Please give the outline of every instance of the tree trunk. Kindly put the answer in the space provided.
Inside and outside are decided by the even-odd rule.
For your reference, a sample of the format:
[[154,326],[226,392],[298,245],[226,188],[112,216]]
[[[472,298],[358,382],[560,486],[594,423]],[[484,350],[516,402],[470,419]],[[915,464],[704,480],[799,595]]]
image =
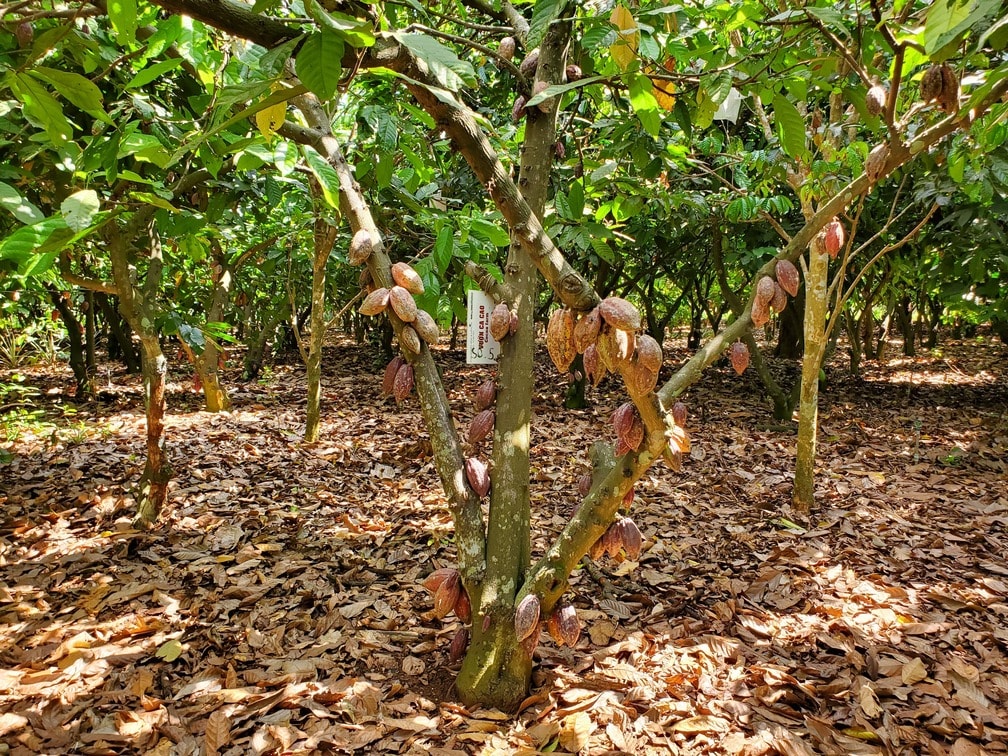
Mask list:
[[799,512],[806,513],[810,512],[814,499],[814,472],[817,442],[818,404],[818,391],[820,367],[826,344],[825,328],[827,309],[828,255],[814,242],[808,250],[809,264],[805,274],[804,354],[801,376],[801,390],[799,404],[799,422],[793,503]]
[[148,527],[156,521],[167,499],[168,484],[174,472],[164,446],[164,425],[166,410],[165,386],[167,374],[167,359],[163,353],[156,333],[145,333],[141,339],[146,418],[146,459],[144,471],[139,484],[137,513],[134,522],[141,527]]
[[77,398],[82,400],[94,396],[95,388],[88,371],[86,361],[82,336],[82,328],[71,307],[69,302],[63,298],[62,292],[49,283],[47,287],[52,302],[58,312],[67,332],[69,343],[69,363],[75,379],[76,389],[75,393]]
[[856,316],[848,309],[844,315],[844,324],[849,343],[849,370],[852,377],[857,378],[861,378],[861,365],[863,354],[863,350],[861,337],[860,318]]
[[[531,554],[529,460],[532,397],[534,385],[535,322],[538,276],[536,263],[526,251],[514,231],[504,272],[503,291],[505,300],[517,314],[518,330],[503,342],[498,365],[498,386],[491,481],[491,499],[487,535],[487,571],[479,590],[479,602],[473,606],[472,641],[455,684],[462,701],[514,710],[527,694],[530,682],[535,641],[523,645],[514,633],[515,595],[527,576]],[[531,107],[528,112],[518,185],[533,214],[541,219],[547,197],[554,154],[556,101],[548,114]],[[537,79],[550,82],[562,81],[570,24],[553,24],[540,49]]]
[[789,360],[796,360],[802,355],[803,347],[803,314],[805,307],[805,289],[803,286],[780,315],[777,343],[774,353],[776,357]]
[[[321,361],[325,331],[325,296],[327,263],[336,239],[336,229],[317,214],[314,231],[314,244],[309,343],[306,365],[307,381],[307,399],[306,422],[304,437],[305,443],[317,443],[320,433],[321,395]],[[317,208],[316,213],[320,212],[321,208]]]
[[128,373],[133,374],[141,372],[141,357],[132,340],[132,332],[130,324],[113,305],[109,296],[98,292],[95,297],[98,301],[110,333],[107,346],[110,359],[120,359],[126,367]]
[[261,372],[270,341],[275,335],[280,324],[287,320],[290,312],[289,301],[285,296],[269,313],[261,325],[260,329],[255,332],[251,341],[247,345],[244,359],[243,374],[246,380],[251,380],[257,378]]

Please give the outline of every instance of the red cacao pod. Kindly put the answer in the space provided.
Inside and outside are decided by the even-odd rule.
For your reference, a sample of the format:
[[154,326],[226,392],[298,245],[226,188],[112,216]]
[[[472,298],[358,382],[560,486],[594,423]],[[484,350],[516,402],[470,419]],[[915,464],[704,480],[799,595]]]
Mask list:
[[799,275],[798,270],[794,264],[788,260],[779,260],[776,264],[776,269],[775,269],[777,281],[784,290],[792,297],[797,296],[799,285]]
[[449,650],[449,659],[451,663],[457,662],[463,658],[468,647],[470,638],[470,630],[466,627],[461,627],[456,631],[451,642]]
[[435,593],[442,584],[453,575],[458,579],[458,570],[454,568],[446,568],[438,568],[428,575],[422,582],[424,587],[433,594]]
[[529,637],[538,626],[540,611],[540,602],[538,597],[534,594],[529,594],[524,597],[516,608],[514,621],[516,634],[518,640],[523,640]]
[[748,366],[750,357],[748,347],[740,341],[736,341],[729,349],[729,359],[736,373],[740,375],[745,371]]
[[648,334],[640,334],[636,340],[636,357],[638,363],[647,367],[652,371],[656,373],[660,371],[663,361],[662,349],[658,342],[653,337]]
[[485,381],[477,390],[474,403],[477,411],[482,411],[492,406],[495,402],[497,389],[495,381],[492,378]]
[[408,397],[412,390],[414,385],[414,371],[412,365],[404,362],[397,371],[393,385],[393,395],[397,403],[401,403],[404,399]]
[[406,363],[402,357],[397,355],[390,360],[385,370],[382,385],[382,394],[387,396],[393,394],[395,378],[400,367]]
[[490,480],[489,471],[486,464],[479,459],[474,457],[468,457],[465,462],[465,468],[467,479],[470,485],[476,493],[478,497],[483,498],[489,493],[490,487]]
[[567,604],[557,606],[550,615],[548,622],[548,631],[558,646],[566,645],[574,648],[580,636],[581,625],[574,607]]
[[469,431],[468,440],[471,445],[477,445],[483,441],[489,435],[493,429],[495,421],[495,412],[491,409],[486,409],[476,414],[471,422]]
[[672,409],[672,414],[675,424],[680,427],[684,427],[687,419],[687,405],[681,401],[674,402]]
[[435,592],[434,599],[434,613],[437,618],[445,618],[454,608],[461,590],[461,583],[459,575],[456,570],[454,573],[446,577],[444,581],[439,585]]
[[826,250],[832,260],[836,258],[845,241],[845,233],[843,224],[835,217],[827,223],[824,230],[825,234],[824,242]]

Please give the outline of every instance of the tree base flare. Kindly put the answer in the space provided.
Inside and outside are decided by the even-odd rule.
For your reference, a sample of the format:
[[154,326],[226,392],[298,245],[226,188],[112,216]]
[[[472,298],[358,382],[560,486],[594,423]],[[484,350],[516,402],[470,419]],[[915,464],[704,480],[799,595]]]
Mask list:
[[495,624],[501,627],[496,633],[492,627],[487,633],[477,633],[471,644],[456,682],[456,690],[463,704],[495,708],[507,712],[514,712],[528,694],[531,679],[532,663],[531,656],[516,638],[510,621],[495,620]]

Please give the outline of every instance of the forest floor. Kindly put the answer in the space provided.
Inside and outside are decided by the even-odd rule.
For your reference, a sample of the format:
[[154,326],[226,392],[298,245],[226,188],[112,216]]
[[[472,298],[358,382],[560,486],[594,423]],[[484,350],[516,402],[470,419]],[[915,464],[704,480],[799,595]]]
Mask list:
[[[230,383],[236,408],[228,414],[204,414],[184,366],[174,372],[166,437],[175,469],[169,508],[154,532],[132,530],[129,485],[138,480],[144,457],[142,393],[138,378],[112,371],[102,377],[102,401],[78,406],[67,398],[72,376],[59,367],[0,372],[0,384],[21,381],[25,396],[0,410],[0,754],[299,754],[303,753],[520,754],[578,751],[589,754],[1004,754],[1008,745],[1008,347],[984,339],[943,346],[918,358],[866,364],[862,381],[850,379],[838,354],[822,394],[817,506],[808,522],[789,510],[795,431],[774,426],[756,376],[715,365],[687,395],[693,451],[678,475],[659,463],[638,485],[632,513],[646,540],[639,562],[604,559],[576,570],[569,595],[586,630],[575,648],[558,648],[544,633],[530,696],[517,716],[462,706],[453,697],[449,644],[460,623],[435,618],[421,578],[454,560],[452,531],[414,395],[400,406],[379,397],[381,368],[366,349],[339,343],[325,353],[323,442],[302,444],[304,373],[299,366],[279,367],[257,383]],[[591,409],[564,411],[561,381],[544,367],[535,397],[533,508],[536,554],[570,517],[591,442],[610,436],[608,416],[623,398],[614,383],[590,392]],[[491,368],[464,365],[459,353],[440,359],[461,429],[473,412],[470,398]],[[670,344],[667,366],[687,356]]]

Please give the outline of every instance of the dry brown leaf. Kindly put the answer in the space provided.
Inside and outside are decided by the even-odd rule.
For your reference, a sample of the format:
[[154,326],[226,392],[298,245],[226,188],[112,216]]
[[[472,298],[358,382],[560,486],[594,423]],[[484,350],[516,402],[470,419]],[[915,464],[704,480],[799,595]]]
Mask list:
[[206,721],[205,729],[204,742],[207,756],[215,756],[230,742],[231,732],[231,725],[230,718],[222,709],[217,709],[210,714]]

